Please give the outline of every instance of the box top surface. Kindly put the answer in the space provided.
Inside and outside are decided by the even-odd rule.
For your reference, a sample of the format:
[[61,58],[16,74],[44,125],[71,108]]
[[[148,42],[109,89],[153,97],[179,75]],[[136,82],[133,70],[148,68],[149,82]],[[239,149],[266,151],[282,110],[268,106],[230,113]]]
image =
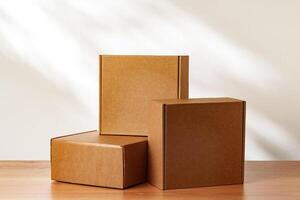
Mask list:
[[182,99],[160,99],[152,100],[160,104],[169,105],[186,104],[192,104],[217,103],[226,103],[239,102],[243,102],[242,100],[234,99],[235,98],[223,97],[220,97],[216,98],[200,98]]
[[105,57],[177,57],[181,56],[182,57],[186,57],[184,56],[188,57],[188,55],[121,55],[115,54],[117,55],[111,54],[105,54],[103,55],[104,54],[98,56]]
[[55,140],[65,141],[69,142],[80,143],[86,143],[96,145],[106,146],[109,145],[122,147],[127,145],[141,142],[146,141],[147,141],[147,137],[137,136],[127,136],[107,135],[99,135],[99,131],[88,131],[90,132],[86,132],[70,135],[64,136],[56,138],[52,138]]

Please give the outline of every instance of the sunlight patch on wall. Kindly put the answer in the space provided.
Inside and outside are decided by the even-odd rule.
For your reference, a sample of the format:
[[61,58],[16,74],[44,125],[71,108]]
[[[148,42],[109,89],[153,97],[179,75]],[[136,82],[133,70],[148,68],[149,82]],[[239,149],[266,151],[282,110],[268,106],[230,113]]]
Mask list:
[[10,20],[10,21],[1,20],[0,31],[13,48],[14,52],[29,64],[34,67],[46,77],[50,81],[57,85],[57,86],[66,90],[70,90],[89,108],[90,112],[96,114],[93,104],[95,104],[95,98],[97,98],[96,91],[97,86],[95,80],[97,76],[93,75],[94,71],[88,66],[86,66],[86,61],[82,55],[86,54],[80,49],[80,45],[77,40],[69,35],[57,25],[55,21],[48,15],[40,9],[39,2],[31,3],[22,1],[18,1],[18,6],[15,6],[17,2],[11,1],[6,2],[0,2],[1,11],[5,11]]

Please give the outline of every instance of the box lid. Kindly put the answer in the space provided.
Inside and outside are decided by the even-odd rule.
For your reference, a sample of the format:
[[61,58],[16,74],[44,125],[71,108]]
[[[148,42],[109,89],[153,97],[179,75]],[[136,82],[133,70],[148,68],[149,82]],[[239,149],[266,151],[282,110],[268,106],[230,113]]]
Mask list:
[[214,98],[198,98],[180,99],[156,99],[152,100],[166,105],[179,104],[199,104],[216,103],[226,103],[239,102],[243,102],[243,100],[235,99],[236,98],[224,97],[216,97]]
[[85,132],[83,132],[55,138],[52,139],[58,139],[62,141],[85,144],[88,145],[94,145],[105,146],[110,145],[114,146],[123,147],[127,145],[134,144],[140,142],[147,141],[147,137],[141,136],[127,136],[129,137],[114,135],[101,135],[100,137],[99,131],[95,130],[91,131]]

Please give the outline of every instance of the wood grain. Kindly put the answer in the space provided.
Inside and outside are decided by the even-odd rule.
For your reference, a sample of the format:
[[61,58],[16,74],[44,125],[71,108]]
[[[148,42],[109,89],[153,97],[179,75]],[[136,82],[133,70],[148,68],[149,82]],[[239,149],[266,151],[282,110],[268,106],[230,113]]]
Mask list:
[[129,200],[141,199],[145,200],[150,199],[162,199],[166,200],[171,199],[220,199],[224,200],[228,199],[232,200],[239,199],[261,199],[266,200],[270,199],[275,200],[280,199],[289,200],[300,199],[300,161],[284,161],[262,162],[246,162],[245,169],[245,185],[234,185],[213,187],[209,187],[186,189],[162,191],[146,183],[124,190],[95,187],[57,182],[50,180],[49,161],[29,161],[25,162],[15,161],[0,161],[0,199],[109,199],[107,200],[118,199]]

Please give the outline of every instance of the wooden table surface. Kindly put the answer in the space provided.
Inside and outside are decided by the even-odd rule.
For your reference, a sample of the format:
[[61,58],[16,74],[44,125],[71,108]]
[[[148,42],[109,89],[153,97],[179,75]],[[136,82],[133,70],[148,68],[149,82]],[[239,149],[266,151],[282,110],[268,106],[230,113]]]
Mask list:
[[245,169],[245,185],[236,185],[198,188],[174,190],[162,191],[146,183],[124,190],[87,186],[50,181],[49,161],[29,161],[25,162],[19,161],[0,161],[0,199],[82,199],[128,199],[132,200],[137,199],[141,199],[145,200],[150,199],[218,199],[228,199],[232,200],[239,199],[261,199],[266,200],[270,199],[274,200],[281,199],[279,200],[300,199],[300,161],[288,161],[260,162],[246,162]]

